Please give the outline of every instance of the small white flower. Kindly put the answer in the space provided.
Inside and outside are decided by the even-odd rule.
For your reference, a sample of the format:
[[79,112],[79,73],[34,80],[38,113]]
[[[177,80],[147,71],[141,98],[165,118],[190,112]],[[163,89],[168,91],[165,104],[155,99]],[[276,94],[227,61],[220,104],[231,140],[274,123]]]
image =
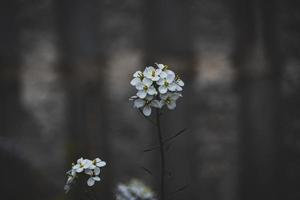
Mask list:
[[116,193],[116,200],[156,200],[155,195],[152,191],[151,188],[147,187],[144,183],[138,180],[132,179],[129,183],[125,184],[120,184],[117,186]]
[[182,91],[183,90],[182,87],[184,86],[184,82],[181,80],[179,76],[176,76],[175,80],[176,86],[176,91]]
[[153,99],[153,96],[148,95],[144,98],[146,99],[139,99],[139,98],[135,100],[134,101],[134,107],[140,109],[138,108],[143,108],[142,111],[145,116],[150,116],[152,111],[151,107],[160,108],[161,108],[161,104],[160,101],[156,100]]
[[100,158],[97,158],[93,160],[93,164],[98,167],[102,167],[106,166],[106,162],[101,160]]
[[136,95],[140,98],[143,99],[148,95],[146,94],[152,95],[156,95],[157,93],[156,89],[155,88],[152,84],[153,83],[152,80],[148,79],[149,78],[144,78],[142,82],[138,83],[136,86],[136,88],[138,91]]
[[71,186],[73,183],[75,178],[78,177],[77,174],[82,172],[82,173],[87,175],[90,176],[87,182],[88,186],[92,186],[94,185],[96,181],[100,181],[100,176],[99,178],[100,172],[100,167],[104,167],[106,164],[106,162],[101,160],[100,158],[97,158],[92,161],[92,160],[80,158],[81,159],[78,159],[76,164],[72,164],[72,169],[67,172],[68,178],[66,184],[64,188],[66,191],[67,192],[70,190]]
[[73,185],[74,180],[76,177],[76,171],[72,169],[70,170],[66,173],[68,177],[67,181],[64,187],[65,192],[68,193],[71,188],[72,183]]
[[153,81],[158,81],[160,78],[160,76],[159,76],[162,71],[160,68],[156,69],[154,67],[150,66],[151,67],[146,67],[146,70],[145,68],[143,75],[144,73],[144,76]]
[[138,71],[134,73],[133,76],[134,77],[131,81],[130,84],[133,86],[135,86],[139,83],[143,81],[144,77],[143,73],[140,71]]
[[78,173],[82,172],[83,171],[85,170],[83,169],[89,169],[87,168],[92,167],[92,165],[91,167],[92,163],[91,161],[86,159],[81,158],[77,160],[77,164],[72,167],[72,169],[76,171]]
[[176,91],[177,86],[173,79],[161,78],[163,79],[161,79],[156,83],[160,86],[159,87],[158,89],[160,93],[163,94],[167,93],[167,91],[172,91],[172,92]]
[[171,70],[169,70],[167,65],[161,64],[156,63],[157,67],[162,70],[160,74],[161,79],[162,78],[165,78],[169,80],[171,79],[174,80],[175,78],[175,73]]
[[168,108],[172,110],[173,109],[175,109],[176,105],[176,100],[180,97],[182,97],[182,95],[178,93],[165,93],[167,94],[162,94],[160,95],[161,99],[161,104],[163,105],[167,105]]
[[100,177],[96,176],[91,176],[93,177],[90,177],[87,181],[88,186],[93,186],[95,183],[95,181],[100,181]]
[[71,187],[69,184],[66,184],[64,187],[65,192],[68,193],[70,191]]

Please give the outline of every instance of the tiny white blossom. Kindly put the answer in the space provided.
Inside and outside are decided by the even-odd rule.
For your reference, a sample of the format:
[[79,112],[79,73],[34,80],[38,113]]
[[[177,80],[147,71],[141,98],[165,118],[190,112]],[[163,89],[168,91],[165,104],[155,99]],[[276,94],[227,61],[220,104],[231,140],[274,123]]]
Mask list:
[[176,76],[175,80],[176,86],[176,91],[182,91],[183,90],[182,87],[184,86],[184,82],[178,77],[180,76]]
[[124,184],[120,184],[117,186],[116,193],[116,200],[156,200],[155,195],[150,188],[146,186],[143,182],[142,182],[138,180],[134,179],[129,182],[130,183]]
[[152,111],[151,107],[160,108],[161,106],[160,101],[153,99],[153,96],[147,95],[149,96],[147,96],[143,99],[135,99],[134,102],[134,107],[136,108],[140,108],[138,109],[142,108],[142,111],[145,116],[150,116]]
[[101,160],[100,158],[95,158],[97,159],[93,160],[93,164],[97,166],[98,167],[102,167],[106,166],[106,162]]
[[153,83],[152,80],[148,79],[149,78],[144,78],[142,82],[138,83],[136,86],[136,88],[138,91],[136,95],[140,98],[142,98],[142,99],[146,97],[148,95],[146,94],[152,95],[156,95],[157,93],[157,92],[155,88],[152,84]]
[[143,75],[144,73],[144,76],[153,81],[158,81],[160,78],[160,76],[159,76],[162,71],[160,68],[156,69],[154,67],[150,66],[151,67],[146,67],[146,70],[145,68]]
[[142,82],[142,81],[144,78],[144,76],[142,72],[140,71],[138,71],[134,73],[133,76],[134,77],[131,81],[130,83],[132,86],[136,86],[138,83]]
[[159,87],[158,89],[161,94],[164,94],[168,92],[166,91],[175,91],[177,87],[176,83],[172,82],[175,80],[173,79],[161,78],[163,79],[161,79],[156,83],[160,86]]
[[91,176],[93,177],[90,177],[87,181],[88,186],[93,186],[95,183],[95,181],[100,181],[100,177],[96,176]]
[[172,79],[174,80],[175,76],[175,73],[171,70],[169,70],[167,65],[161,64],[156,63],[157,67],[162,70],[160,74],[161,79],[162,78],[165,78],[169,80]]
[[161,104],[163,105],[167,105],[167,107],[171,110],[175,109],[176,105],[176,100],[180,97],[182,97],[182,95],[178,93],[165,93],[167,94],[162,94],[160,95],[161,99]]
[[77,164],[73,166],[73,168],[71,169],[73,169],[78,173],[79,173],[90,167],[92,167],[92,163],[91,161],[86,159],[81,158],[77,160]]

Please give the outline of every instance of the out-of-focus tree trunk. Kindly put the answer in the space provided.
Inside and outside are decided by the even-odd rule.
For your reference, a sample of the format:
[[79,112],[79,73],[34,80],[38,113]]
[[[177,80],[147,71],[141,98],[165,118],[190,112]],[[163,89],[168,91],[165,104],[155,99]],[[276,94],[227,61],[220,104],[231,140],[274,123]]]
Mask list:
[[[109,162],[108,125],[107,97],[105,73],[106,57],[104,49],[101,45],[101,37],[99,29],[101,13],[101,3],[96,0],[81,1],[59,0],[57,2],[58,14],[58,30],[60,31],[61,69],[65,84],[66,98],[67,128],[69,135],[69,142],[67,145],[69,163],[82,156],[92,159],[98,156]],[[109,177],[109,168],[107,167],[103,173],[101,178],[106,179],[97,190],[102,194],[101,196],[106,199],[111,199],[111,183]]]
[[235,66],[238,73],[238,78],[236,85],[240,98],[240,152],[241,150],[240,159],[240,199],[246,200],[255,199],[259,200],[272,199],[280,199],[280,190],[279,186],[281,178],[279,173],[282,163],[280,163],[281,143],[281,115],[280,111],[281,107],[281,93],[280,89],[282,58],[279,52],[278,40],[277,35],[278,31],[276,25],[277,21],[277,6],[276,1],[269,3],[257,0],[253,1],[242,0],[244,1],[236,1],[236,21],[237,37],[234,61]]
[[20,100],[20,80],[19,76],[20,70],[20,56],[19,25],[18,21],[19,7],[17,1],[11,0],[5,0],[1,1],[0,8],[1,13],[0,24],[1,25],[0,38],[1,43],[0,48],[0,135],[3,136],[11,135],[15,135],[18,128],[22,111]]
[[[163,132],[164,138],[173,135],[181,129],[189,125],[190,121],[189,97],[184,95],[192,94],[192,85],[194,78],[194,51],[192,43],[193,39],[190,25],[191,21],[190,10],[190,1],[164,1],[154,0],[145,2],[145,32],[146,42],[145,46],[146,50],[145,60],[147,65],[153,64],[155,62],[161,63],[169,65],[172,70],[179,74],[186,84],[183,99],[179,99],[177,108],[173,111],[166,111],[162,118]],[[195,141],[192,134],[187,135],[183,134],[174,140],[173,144],[166,153],[166,197],[174,199],[186,198],[187,199],[196,199],[194,187],[198,187],[195,180],[197,171],[196,158],[196,154],[192,153],[194,151]],[[177,189],[187,186],[185,190],[174,193]]]

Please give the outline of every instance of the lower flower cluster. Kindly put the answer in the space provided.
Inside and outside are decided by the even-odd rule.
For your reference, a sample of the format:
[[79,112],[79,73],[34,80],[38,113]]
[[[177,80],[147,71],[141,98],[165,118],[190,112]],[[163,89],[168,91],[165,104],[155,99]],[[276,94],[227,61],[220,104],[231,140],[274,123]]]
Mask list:
[[143,183],[140,181],[135,179],[126,184],[120,184],[117,186],[116,193],[116,200],[156,200],[156,199],[152,190]]
[[87,176],[88,177],[87,181],[87,185],[89,186],[93,186],[94,185],[96,181],[100,181],[100,176],[99,178],[100,172],[100,168],[106,166],[106,162],[101,160],[102,159],[97,158],[93,160],[85,159],[82,158],[78,159],[76,164],[73,163],[72,165],[72,169],[67,172],[68,179],[64,188],[67,193],[71,188],[72,184],[74,184],[76,177],[77,179],[79,174],[83,174]]
[[129,99],[134,101],[134,107],[142,110],[143,114],[146,116],[151,116],[151,107],[162,109],[165,105],[170,109],[175,109],[177,99],[182,96],[180,92],[183,90],[184,82],[166,65],[157,63],[153,66],[149,66],[145,68],[143,72],[142,71],[138,71],[133,74],[133,80],[129,83],[137,89],[137,94]]

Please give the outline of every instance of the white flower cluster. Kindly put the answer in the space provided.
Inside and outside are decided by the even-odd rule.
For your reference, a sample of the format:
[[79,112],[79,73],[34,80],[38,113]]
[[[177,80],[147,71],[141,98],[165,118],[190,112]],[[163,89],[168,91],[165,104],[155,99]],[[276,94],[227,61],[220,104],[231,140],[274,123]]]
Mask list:
[[64,188],[67,193],[70,190],[71,186],[74,182],[77,177],[78,179],[78,174],[82,173],[83,174],[88,175],[87,185],[89,186],[93,186],[94,185],[96,181],[100,181],[100,176],[99,178],[100,172],[100,168],[106,166],[106,162],[101,160],[102,159],[97,158],[93,160],[85,159],[82,158],[78,159],[76,164],[72,163],[72,169],[67,172],[68,179]]
[[116,200],[156,200],[156,198],[154,196],[154,194],[151,189],[142,183],[141,181],[137,180],[134,179],[127,184],[120,184],[117,186],[116,195]]
[[184,82],[180,79],[178,75],[176,76],[174,72],[169,69],[167,65],[161,64],[156,63],[154,67],[152,66],[146,67],[144,71],[138,71],[133,74],[134,79],[129,83],[137,89],[136,96],[131,97],[130,100],[134,100],[134,108],[142,109],[144,116],[151,116],[151,107],[157,108],[161,108],[165,105],[170,109],[175,109],[176,105],[176,100],[182,96],[180,92],[183,90]]

